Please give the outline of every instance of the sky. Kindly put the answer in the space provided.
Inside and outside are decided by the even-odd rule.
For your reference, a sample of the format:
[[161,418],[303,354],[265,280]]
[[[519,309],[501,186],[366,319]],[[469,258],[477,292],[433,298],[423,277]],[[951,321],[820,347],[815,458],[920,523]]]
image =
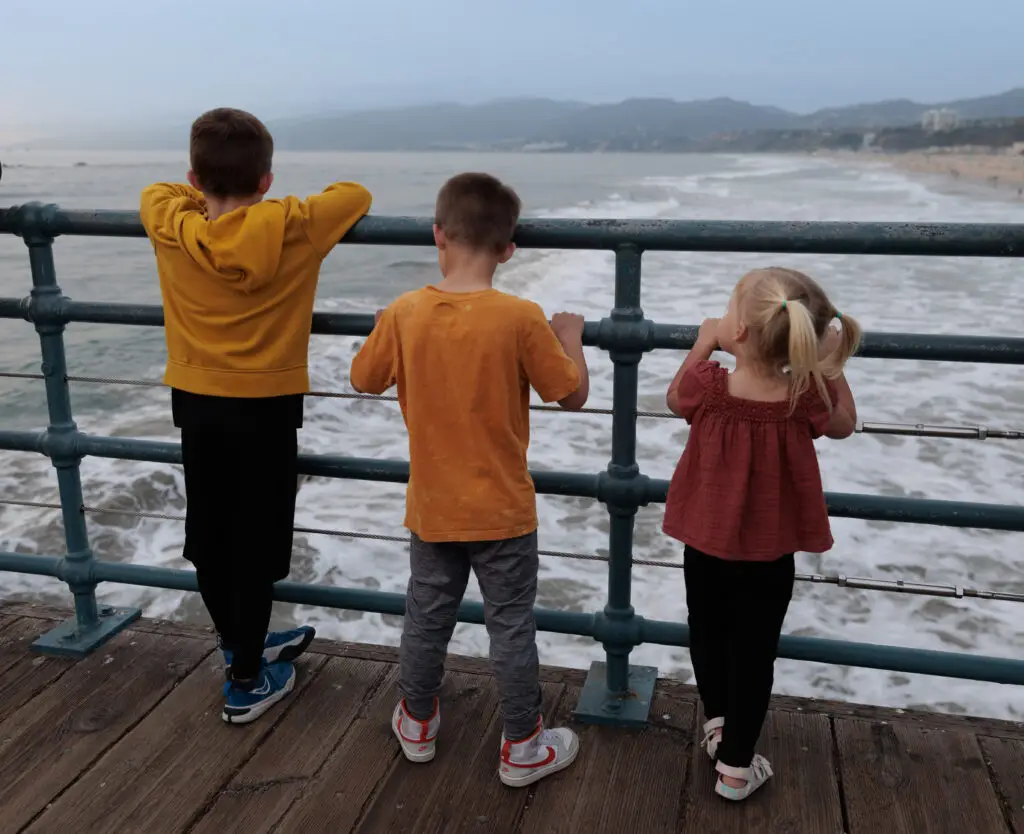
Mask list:
[[1024,3],[1019,0],[773,0],[503,0],[90,0],[10,1],[0,17],[0,139],[55,127],[186,122],[206,108],[222,105],[242,107],[268,118],[442,101],[471,102],[510,96],[541,96],[597,102],[640,96],[698,99],[724,96],[806,112],[822,107],[901,97],[931,102],[1000,92],[1024,84]]

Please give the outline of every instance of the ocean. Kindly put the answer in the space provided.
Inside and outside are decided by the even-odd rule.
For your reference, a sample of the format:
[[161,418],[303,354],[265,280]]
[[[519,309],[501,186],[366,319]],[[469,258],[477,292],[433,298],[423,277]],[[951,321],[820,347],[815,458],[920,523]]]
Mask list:
[[[980,188],[910,177],[882,165],[806,157],[630,155],[283,153],[276,156],[274,194],[314,192],[336,179],[356,179],[373,190],[375,214],[430,215],[439,184],[458,171],[486,169],[518,188],[527,217],[886,221],[1024,222],[1024,205]],[[653,252],[644,256],[643,306],[657,322],[695,323],[722,312],[738,276],[756,265],[787,265],[806,271],[824,285],[841,311],[857,316],[868,330],[1000,335],[1019,334],[1024,292],[1020,261],[1008,260]],[[1024,607],[1017,603],[944,599],[799,584],[784,629],[788,633],[1012,657],[1024,653]],[[828,490],[941,499],[1019,503],[1024,448],[1018,443],[856,435],[848,440],[818,442],[823,479]],[[834,519],[835,548],[825,555],[798,554],[798,571],[938,583],[1024,593],[1024,553],[1015,534]],[[1024,368],[866,359],[852,361],[848,373],[862,420],[1024,428]],[[183,153],[7,153],[0,194],[3,206],[38,200],[76,208],[136,209],[139,189],[156,180],[183,179],[188,157]],[[1024,720],[1024,701],[1013,687],[780,660],[775,677],[777,692]],[[341,246],[325,262],[317,301],[318,310],[368,313],[437,277],[435,252],[425,249]],[[598,320],[613,306],[613,261],[610,252],[520,251],[498,274],[498,288],[535,299],[548,314],[567,309]],[[152,251],[144,239],[62,238],[54,246],[61,287],[73,299],[160,303]],[[407,459],[407,436],[395,403],[310,397],[300,443],[306,452]],[[400,543],[297,534],[292,580],[404,592],[408,557]],[[29,553],[61,553],[65,545],[58,511],[3,505],[10,500],[56,502],[53,468],[40,456],[0,452],[0,548]],[[402,536],[404,486],[313,478],[298,493],[297,526]],[[71,324],[66,335],[73,375],[160,380],[166,351],[160,329]],[[183,478],[177,467],[89,458],[81,464],[86,501],[92,507],[181,515],[184,509]],[[72,394],[78,426],[91,433],[175,441],[167,391],[161,388],[74,384]],[[530,458],[532,467],[596,472],[608,465],[611,417],[534,412]],[[88,518],[92,547],[102,559],[182,569],[182,523],[105,513]],[[561,551],[607,553],[606,509],[590,500],[538,496],[542,548]],[[538,605],[592,612],[605,602],[607,569],[603,563],[542,557]],[[401,618],[280,604],[274,622],[310,621],[327,638],[397,645]],[[639,615],[681,621],[686,614],[682,572],[669,567],[634,569],[633,602]],[[643,473],[668,479],[683,447],[687,428],[677,420],[639,419],[637,453]],[[107,603],[140,606],[148,616],[206,622],[198,597],[159,589],[103,585],[98,594]],[[312,387],[322,391],[350,391],[347,371],[361,339],[313,336],[310,348]],[[41,382],[0,379],[0,427],[40,429],[47,420]],[[0,339],[0,371],[38,373],[38,339],[28,324],[9,320]],[[663,411],[665,390],[684,354],[658,350],[640,365],[640,409]],[[635,556],[681,564],[681,547],[660,532],[660,505],[638,514]],[[590,639],[540,634],[541,662],[581,668],[604,654]],[[0,235],[0,295],[23,297],[31,285],[23,242]],[[56,580],[4,573],[0,594],[68,604],[68,590]],[[662,674],[693,681],[686,649],[643,645],[632,653],[633,662],[658,666]],[[611,405],[612,366],[602,351],[588,347],[593,408]],[[459,625],[450,650],[485,657],[488,641],[483,627]]]

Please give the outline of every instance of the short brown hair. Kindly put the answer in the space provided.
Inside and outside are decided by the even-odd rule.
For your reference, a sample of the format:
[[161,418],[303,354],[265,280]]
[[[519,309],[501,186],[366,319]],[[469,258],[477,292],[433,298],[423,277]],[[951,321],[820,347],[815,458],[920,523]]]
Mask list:
[[514,190],[489,174],[481,173],[463,173],[453,177],[446,182],[438,194],[435,212],[435,222],[450,240],[476,250],[500,254],[511,244],[521,209],[521,201]]
[[205,193],[221,198],[253,195],[259,191],[261,178],[270,172],[273,152],[273,139],[264,124],[250,113],[232,108],[216,108],[203,114],[192,123],[190,138],[190,162],[192,170]]

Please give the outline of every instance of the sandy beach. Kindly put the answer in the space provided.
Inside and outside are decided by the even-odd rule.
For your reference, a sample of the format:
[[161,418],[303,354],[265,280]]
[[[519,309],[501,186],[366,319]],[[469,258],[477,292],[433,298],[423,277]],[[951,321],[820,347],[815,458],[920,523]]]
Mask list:
[[923,174],[944,175],[953,179],[986,185],[1004,192],[1016,192],[1017,196],[1024,197],[1024,155],[994,154],[938,153],[916,152],[903,154],[886,154],[875,157],[903,170]]

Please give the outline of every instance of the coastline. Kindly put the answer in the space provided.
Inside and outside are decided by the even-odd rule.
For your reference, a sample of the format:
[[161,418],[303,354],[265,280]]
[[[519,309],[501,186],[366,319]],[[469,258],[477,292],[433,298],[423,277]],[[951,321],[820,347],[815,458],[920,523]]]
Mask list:
[[840,152],[830,155],[838,160],[882,163],[909,173],[940,176],[952,181],[957,181],[990,188],[1004,196],[1024,200],[1024,155],[973,153],[912,152],[896,154],[852,152],[844,153]]

